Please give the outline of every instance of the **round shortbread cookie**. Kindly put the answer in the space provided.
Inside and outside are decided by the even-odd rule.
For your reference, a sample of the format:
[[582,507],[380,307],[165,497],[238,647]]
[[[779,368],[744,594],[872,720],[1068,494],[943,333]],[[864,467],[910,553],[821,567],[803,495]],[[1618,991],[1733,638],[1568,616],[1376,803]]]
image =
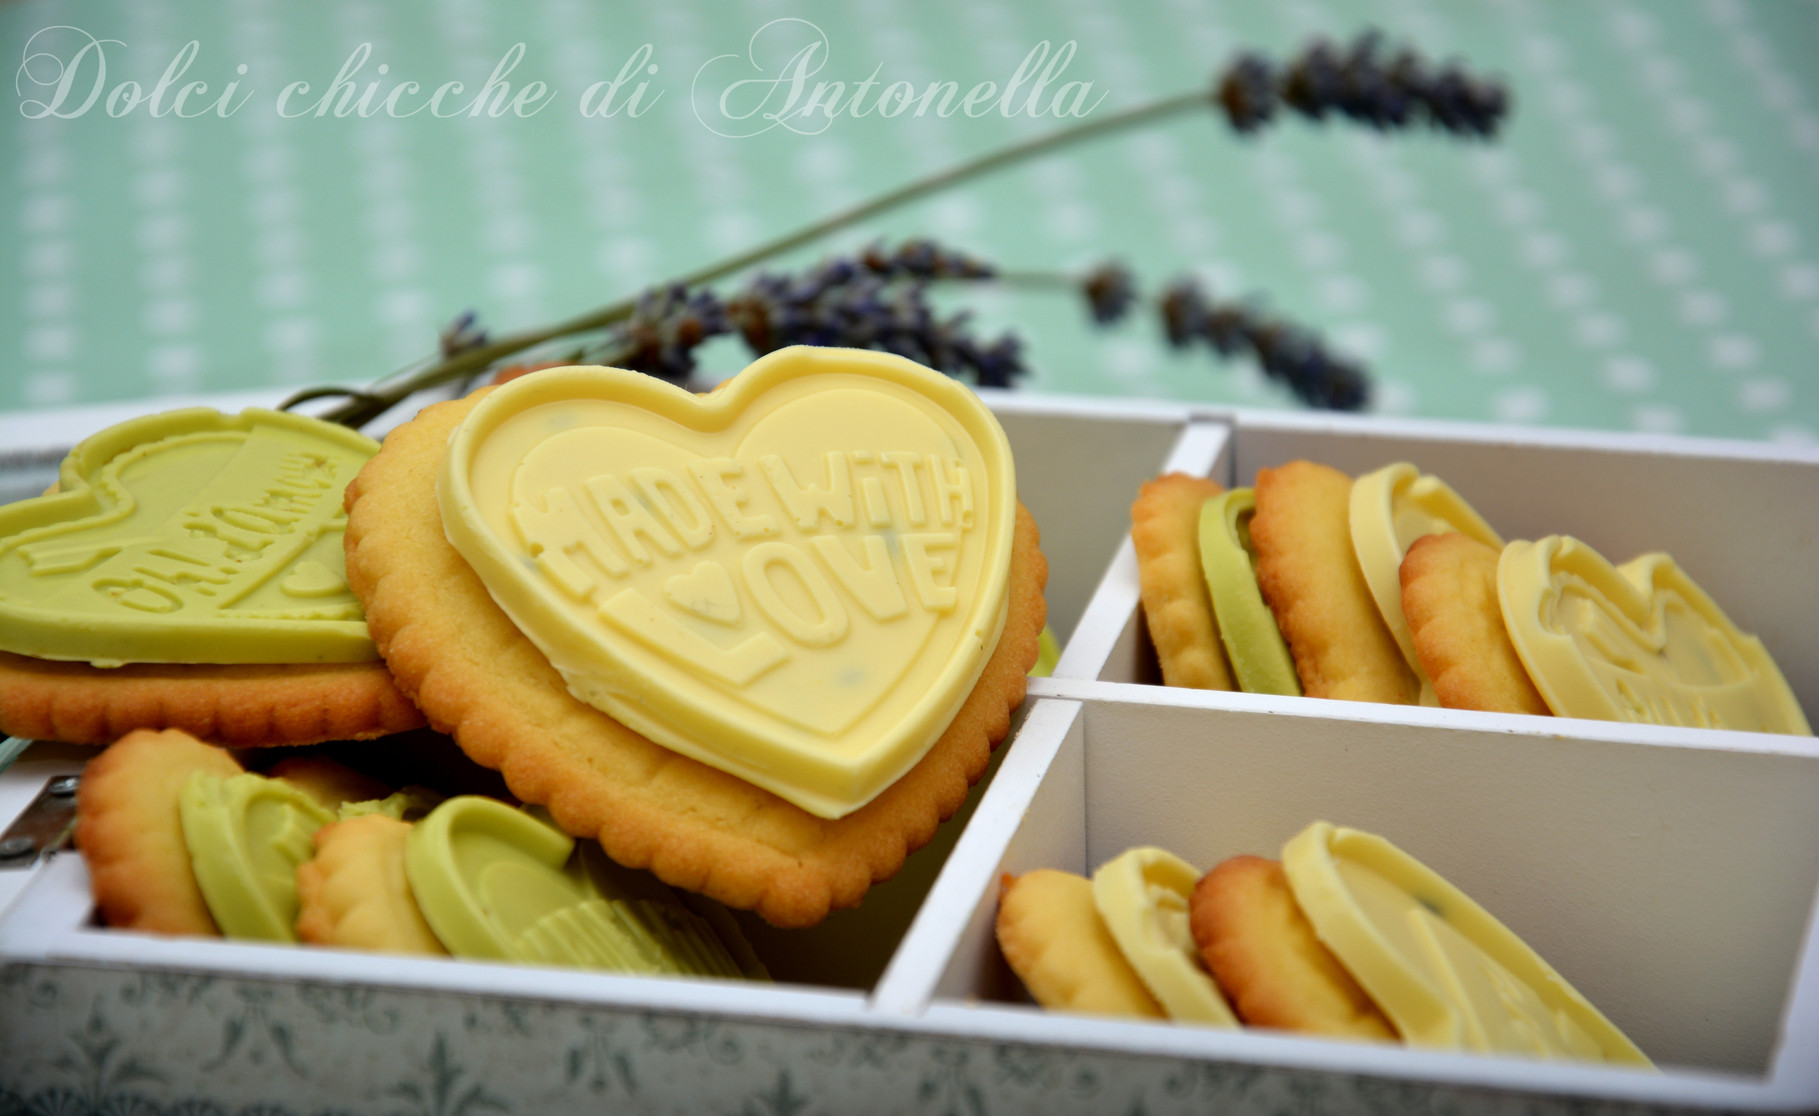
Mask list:
[[[423,727],[423,716],[396,689],[383,663],[232,665],[210,664],[132,664],[103,670],[87,663],[42,660],[0,651],[0,731],[23,738],[105,746],[132,731],[174,729],[233,747],[279,746],[366,739]],[[62,489],[55,481],[42,494],[49,497]]]
[[502,612],[444,535],[434,486],[449,435],[488,388],[462,399],[432,406],[396,430],[348,488],[347,569],[373,637],[403,691],[477,763],[501,771],[514,796],[546,807],[568,833],[596,838],[615,862],[652,871],[665,882],[757,913],[777,926],[812,926],[833,909],[854,905],[873,883],[889,877],[963,801],[969,786],[983,774],[993,745],[1008,733],[1010,714],[1022,700],[1045,618],[1046,567],[1033,520],[1019,507],[1004,629],[994,653],[945,733],[910,771],[864,807],[835,821],[817,817],[764,790],[655,744],[570,695],[560,674]]
[[1550,715],[1551,711],[1527,673],[1511,641],[1502,616],[1498,590],[1499,550],[1461,534],[1443,534],[1421,537],[1411,545],[1400,567],[1403,608],[1417,654],[1443,708]]
[[1140,592],[1147,627],[1158,656],[1164,683],[1170,686],[1223,690],[1237,689],[1223,651],[1218,626],[1200,561],[1198,535],[1201,506],[1225,490],[1214,481],[1173,472],[1144,483],[1131,507],[1133,545],[1138,561]]
[[1038,1004],[1049,1009],[1082,1013],[1165,1019],[1166,1014],[1124,956],[1097,910],[1090,880],[1072,873],[1047,868],[1004,880],[996,922],[996,936],[1005,959]]
[[1320,941],[1296,901],[1280,862],[1242,855],[1222,862],[1196,884],[1190,915],[1190,927],[1206,963],[1244,1024],[1332,1036],[1396,1041],[1396,1033],[1355,980]]
[[78,787],[75,842],[85,862],[97,906],[107,926],[147,932],[219,936],[219,931],[196,882],[180,819],[179,794],[196,771],[229,778],[242,772],[242,766],[227,752],[179,731],[134,731],[106,749],[87,764]]
[[1256,510],[1249,529],[1257,552],[1257,581],[1289,646],[1306,696],[1402,704],[1417,703],[1420,685],[1382,619],[1354,552],[1350,527],[1351,478],[1333,468],[1297,460],[1278,468],[1260,470],[1255,486]]

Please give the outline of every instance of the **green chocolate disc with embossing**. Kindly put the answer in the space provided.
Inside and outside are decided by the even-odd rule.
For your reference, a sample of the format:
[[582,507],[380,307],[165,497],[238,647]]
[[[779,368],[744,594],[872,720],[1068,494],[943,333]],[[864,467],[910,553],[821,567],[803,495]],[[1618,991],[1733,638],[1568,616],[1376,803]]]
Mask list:
[[491,798],[463,796],[445,801],[411,829],[406,852],[406,873],[422,914],[440,940],[456,956],[602,969],[616,972],[731,977],[764,975],[742,941],[725,944],[710,919],[687,909],[671,890],[650,876],[612,863],[593,841],[578,844],[534,810],[520,810]]
[[293,663],[370,661],[377,657],[358,601],[345,581],[343,490],[378,444],[347,428],[303,416],[252,408],[234,417],[197,407],[127,421],[82,441],[63,462],[56,493],[0,507],[0,650],[37,658],[95,663]]
[[424,917],[444,945],[455,955],[495,960],[516,960],[513,943],[526,929],[552,912],[567,909],[596,896],[583,877],[565,870],[575,841],[548,823],[497,800],[475,796],[457,796],[442,803],[411,829],[406,852],[407,877]]
[[250,772],[225,778],[200,771],[190,777],[179,797],[179,814],[196,881],[217,924],[227,937],[296,943],[295,922],[299,904],[295,876],[298,865],[314,856],[314,833],[335,818],[301,787]]

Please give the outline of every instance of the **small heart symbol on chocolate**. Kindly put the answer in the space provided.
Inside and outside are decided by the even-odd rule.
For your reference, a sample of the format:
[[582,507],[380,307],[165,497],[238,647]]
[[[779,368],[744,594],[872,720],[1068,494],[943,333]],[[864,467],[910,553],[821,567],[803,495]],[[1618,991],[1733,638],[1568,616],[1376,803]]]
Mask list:
[[1740,631],[1709,596],[1665,554],[1647,554],[1617,568],[1577,538],[1550,536],[1537,542],[1513,542],[1503,550],[1498,571],[1499,598],[1509,636],[1536,687],[1556,715],[1686,726],[1811,735],[1810,728],[1783,675],[1759,639]]
[[711,395],[698,396],[636,372],[597,368],[550,369],[499,388],[478,404],[452,438],[437,485],[445,531],[503,609],[563,675],[572,693],[661,744],[760,785],[821,816],[839,817],[874,797],[926,753],[973,686],[1003,627],[1016,499],[1010,451],[997,422],[967,387],[902,358],[868,351],[794,348],[767,355]]
[[348,586],[344,577],[323,563],[312,559],[305,559],[297,564],[280,585],[281,591],[289,596],[301,598],[316,598],[332,596],[348,592]]
[[56,493],[0,508],[0,650],[41,658],[97,662],[254,663],[356,662],[377,659],[359,604],[344,579],[342,490],[379,446],[351,429],[304,416],[254,409],[235,416],[190,408],[131,420],[87,438],[65,459]]
[[738,626],[742,614],[732,579],[725,567],[713,562],[701,562],[691,573],[670,578],[663,583],[664,595],[676,605],[701,618],[730,627]]

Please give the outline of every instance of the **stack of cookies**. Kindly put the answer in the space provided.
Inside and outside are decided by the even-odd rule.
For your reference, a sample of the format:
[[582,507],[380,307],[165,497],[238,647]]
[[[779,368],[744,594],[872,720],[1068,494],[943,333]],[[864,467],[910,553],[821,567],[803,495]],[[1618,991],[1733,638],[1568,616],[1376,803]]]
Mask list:
[[1086,878],[1050,868],[1004,879],[995,930],[1004,958],[1038,1004],[1053,1010],[1141,1019],[1167,1019],[1225,1028],[1258,1027],[1326,1037],[1647,1067],[1650,1061],[1628,1038],[1506,926],[1438,874],[1376,834],[1315,822],[1283,845],[1279,860],[1250,855],[1230,857],[1203,874],[1172,853],[1153,847],[1131,848]]
[[[564,833],[596,842],[610,860],[783,926],[811,926],[889,876],[958,808],[1008,730],[1044,631],[1046,567],[1001,428],[967,387],[909,361],[876,352],[790,348],[767,356],[705,397],[620,369],[557,368],[428,408],[377,444],[340,427],[278,412],[181,412],[123,424],[73,450],[54,492],[0,510],[0,727],[15,735],[107,745],[135,730],[181,730],[234,764],[222,749],[370,739],[428,723]],[[169,824],[123,823],[176,857]],[[203,926],[191,894],[172,930]],[[88,824],[78,837],[86,852],[104,830]]]
[[1146,624],[1167,685],[1400,704],[1811,735],[1811,728],[1777,665],[1759,639],[1738,629],[1711,597],[1665,554],[1650,553],[1616,566],[1579,539],[1561,535],[1508,543],[1457,492],[1408,462],[1392,463],[1355,479],[1331,467],[1304,460],[1260,470],[1253,488],[1226,490],[1211,480],[1172,473],[1145,484],[1131,509]]
[[723,908],[698,898],[699,911],[653,879],[610,863],[593,842],[577,842],[540,817],[496,799],[468,795],[445,799],[420,787],[395,791],[320,754],[285,758],[263,773],[245,771],[227,752],[177,730],[139,730],[114,743],[89,764],[79,790],[77,833],[101,916],[109,926],[131,930],[354,948],[378,952],[518,961],[636,973],[763,979],[766,973]]
[[45,496],[0,507],[0,730],[19,737],[104,745],[137,728],[177,728],[230,747],[249,747],[372,738],[421,726],[423,716],[395,685],[372,640],[344,573],[342,489],[380,447],[354,431],[295,415],[253,409],[233,417],[202,408],[133,419],[84,440],[64,459],[57,484]]

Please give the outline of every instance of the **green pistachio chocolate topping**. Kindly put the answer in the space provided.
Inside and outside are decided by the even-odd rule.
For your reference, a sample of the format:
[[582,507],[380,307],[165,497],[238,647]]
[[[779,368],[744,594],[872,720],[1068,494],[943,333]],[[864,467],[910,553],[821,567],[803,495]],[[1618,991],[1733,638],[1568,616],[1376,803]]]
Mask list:
[[442,803],[412,829],[407,848],[407,876],[423,914],[438,937],[454,955],[636,973],[738,977],[750,970],[739,951],[723,943],[710,920],[687,909],[670,889],[647,874],[628,870],[608,860],[594,842],[576,842],[530,809],[520,810],[493,799],[464,795]]
[[1201,563],[1225,650],[1241,689],[1246,692],[1298,696],[1302,693],[1292,659],[1273,615],[1257,586],[1254,551],[1249,534],[1249,521],[1256,507],[1253,489],[1237,488],[1208,499],[1201,509],[1199,540]]
[[358,602],[345,580],[343,490],[378,444],[347,428],[304,416],[251,408],[235,417],[196,407],[133,419],[85,439],[63,461],[56,492],[0,507],[0,650],[27,656],[111,666],[126,663],[296,663],[369,661],[378,658]]
[[295,873],[298,865],[314,856],[314,833],[335,818],[305,791],[284,781],[249,772],[224,778],[199,771],[188,780],[179,798],[180,820],[195,877],[212,916],[226,937],[296,943],[295,923],[298,907]]

